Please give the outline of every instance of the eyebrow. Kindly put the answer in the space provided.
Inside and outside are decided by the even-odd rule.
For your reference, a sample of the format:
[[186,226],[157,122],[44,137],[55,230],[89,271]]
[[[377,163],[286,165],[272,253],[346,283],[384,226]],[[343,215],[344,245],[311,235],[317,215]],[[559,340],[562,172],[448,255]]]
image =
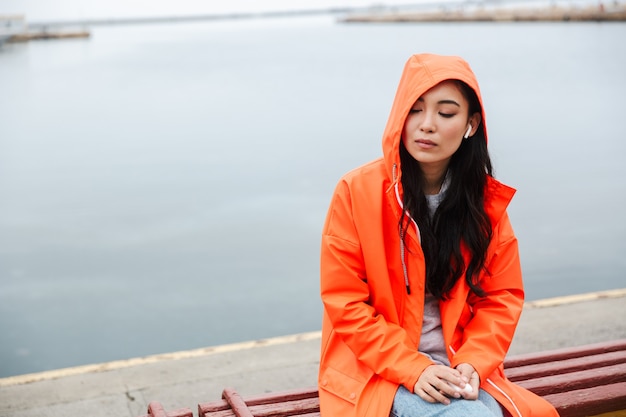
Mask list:
[[[438,104],[450,104],[455,105],[459,107],[461,107],[461,105],[455,101],[451,99],[444,99],[446,100],[442,100],[438,101]],[[416,101],[420,102],[424,102],[424,99],[421,97]]]

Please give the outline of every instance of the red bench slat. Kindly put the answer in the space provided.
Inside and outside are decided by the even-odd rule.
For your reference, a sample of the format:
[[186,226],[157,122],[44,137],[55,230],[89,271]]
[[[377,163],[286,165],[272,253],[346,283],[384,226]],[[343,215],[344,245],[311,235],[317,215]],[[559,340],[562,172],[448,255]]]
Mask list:
[[198,416],[203,417],[207,416],[214,417],[236,417],[236,415],[233,411],[233,410],[229,408],[229,409],[225,410],[215,411],[208,411],[202,412],[200,410]]
[[[249,413],[255,417],[280,417],[298,415],[305,415],[319,413],[319,400],[316,389],[315,396],[288,401],[285,401],[281,398],[277,398],[272,402],[265,401],[261,404],[252,405],[250,402],[246,401]],[[199,416],[204,416],[206,415],[224,417],[240,417],[240,415],[229,409],[226,410],[212,411],[215,407],[211,407],[211,403],[199,404]]]
[[618,364],[622,363],[626,363],[626,350],[624,351],[612,352],[583,357],[562,360],[528,365],[505,369],[505,373],[510,380],[516,382],[522,380],[539,377],[553,375],[557,373],[570,373],[582,370]]
[[591,369],[576,372],[572,374],[559,374],[519,381],[516,383],[540,396],[542,396],[591,387],[622,382],[626,382],[626,363]]
[[154,401],[149,403],[148,408],[148,414],[140,417],[193,417],[193,412],[187,408],[183,408],[167,412],[159,402]]
[[556,407],[561,417],[582,417],[601,414],[626,409],[626,382],[622,382],[614,384],[605,385],[555,394],[550,394],[543,397]]
[[543,363],[587,356],[618,351],[626,351],[626,339],[620,339],[615,341],[591,344],[573,347],[521,354],[507,358],[504,363],[505,368],[512,368],[539,363]]
[[[317,387],[308,387],[276,393],[270,393],[263,395],[258,395],[247,397],[245,401],[248,406],[253,406],[265,404],[272,404],[277,402],[292,401],[318,397]],[[198,403],[198,409],[201,416],[205,413],[214,412],[225,410],[230,410],[230,406],[226,400],[219,400],[217,401]]]
[[306,399],[270,404],[259,405],[250,407],[250,410],[255,417],[283,417],[287,416],[300,415],[304,413],[310,413],[319,412],[319,397]]
[[258,405],[262,404],[273,403],[278,398],[284,401],[291,401],[310,398],[317,398],[318,396],[317,387],[307,387],[309,388],[304,388],[286,391],[279,393],[271,393],[264,395],[259,395],[255,396],[247,397],[246,402],[249,405]]
[[246,403],[234,389],[228,388],[223,390],[223,395],[224,399],[228,402],[231,408],[237,417],[254,417],[250,411]]

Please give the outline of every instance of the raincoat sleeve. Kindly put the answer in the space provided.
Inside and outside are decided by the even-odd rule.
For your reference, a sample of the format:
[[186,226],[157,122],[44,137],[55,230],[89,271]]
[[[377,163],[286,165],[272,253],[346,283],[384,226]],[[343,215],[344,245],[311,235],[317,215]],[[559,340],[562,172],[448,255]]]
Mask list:
[[487,268],[490,274],[483,274],[481,284],[486,293],[486,297],[482,298],[477,296],[471,292],[468,298],[473,316],[463,331],[463,341],[452,358],[451,366],[455,367],[461,363],[471,363],[480,376],[481,383],[503,362],[507,353],[523,308],[524,294],[517,240],[514,234],[507,213],[503,217],[494,230],[493,249],[492,256],[488,259]]
[[[407,333],[401,326],[390,322],[370,304],[370,288],[367,281],[376,278],[367,276],[359,233],[355,225],[353,215],[354,210],[348,185],[342,181],[335,191],[323,231],[321,254],[321,295],[326,313],[333,326],[333,330],[352,351],[358,362],[383,378],[392,382],[403,385],[412,392],[415,384],[425,367],[432,365],[432,361],[412,347]],[[377,256],[384,258],[384,253]]]

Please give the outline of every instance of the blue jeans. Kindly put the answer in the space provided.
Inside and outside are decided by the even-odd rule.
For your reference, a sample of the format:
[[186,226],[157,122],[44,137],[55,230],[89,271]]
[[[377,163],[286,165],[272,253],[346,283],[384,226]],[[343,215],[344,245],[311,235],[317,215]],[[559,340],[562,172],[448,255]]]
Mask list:
[[439,403],[430,403],[422,399],[417,395],[410,392],[403,386],[399,386],[394,399],[390,417],[494,417],[503,417],[503,412],[498,402],[484,390],[480,389],[478,400],[469,400],[450,398],[450,404],[446,405]]

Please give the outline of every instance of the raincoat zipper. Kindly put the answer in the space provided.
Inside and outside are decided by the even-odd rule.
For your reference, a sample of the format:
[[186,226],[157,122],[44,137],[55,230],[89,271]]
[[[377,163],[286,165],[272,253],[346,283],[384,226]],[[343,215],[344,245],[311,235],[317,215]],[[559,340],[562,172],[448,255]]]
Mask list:
[[512,398],[508,395],[499,387],[492,381],[488,378],[485,380],[491,385],[509,400],[513,407],[514,407],[515,411],[519,417],[523,417],[521,413]]

